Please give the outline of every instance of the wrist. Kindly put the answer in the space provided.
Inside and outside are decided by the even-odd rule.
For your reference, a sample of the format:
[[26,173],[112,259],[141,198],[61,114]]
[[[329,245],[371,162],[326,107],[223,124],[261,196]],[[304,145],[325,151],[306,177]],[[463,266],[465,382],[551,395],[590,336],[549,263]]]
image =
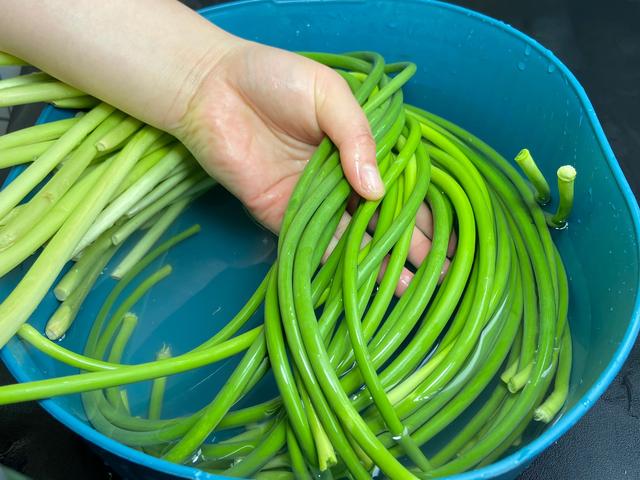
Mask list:
[[208,79],[220,75],[223,68],[224,60],[246,42],[242,39],[211,25],[211,30],[202,39],[198,48],[189,49],[176,73],[179,78],[174,98],[169,104],[165,117],[161,122],[160,128],[179,138],[183,136],[188,115],[191,106],[196,100]]

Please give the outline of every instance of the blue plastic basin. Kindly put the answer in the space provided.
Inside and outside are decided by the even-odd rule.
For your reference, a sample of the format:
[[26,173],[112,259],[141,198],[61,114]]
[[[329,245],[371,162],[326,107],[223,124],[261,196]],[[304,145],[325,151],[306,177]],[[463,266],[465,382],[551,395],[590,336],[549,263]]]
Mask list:
[[[570,319],[574,342],[574,365],[567,407],[561,418],[535,438],[528,438],[522,448],[492,465],[454,478],[513,478],[542,451],[578,421],[609,385],[629,353],[638,333],[639,209],[584,91],[570,72],[546,49],[511,27],[463,8],[429,1],[332,1],[258,0],[223,5],[201,11],[203,15],[225,29],[247,38],[293,50],[346,51],[366,49],[379,51],[390,61],[411,60],[418,63],[418,73],[405,89],[407,101],[440,114],[479,135],[509,159],[523,146],[532,150],[548,178],[552,178],[558,165],[572,162],[579,172],[574,213],[569,229],[554,235],[570,274]],[[242,304],[257,285],[274,257],[275,239],[248,218],[238,203],[220,190],[206,197],[191,209],[174,228],[174,232],[196,222],[203,224],[203,232],[173,250],[157,264],[169,262],[174,266],[173,281],[159,284],[137,310],[142,320],[125,355],[124,362],[149,361],[164,341],[169,341],[175,353],[191,348],[220,328]],[[87,423],[78,395],[42,402],[44,407],[56,418],[94,444],[117,472],[130,479],[187,478],[214,479],[218,476],[156,459],[120,444],[93,430]],[[238,359],[177,376],[169,380],[165,414],[178,415],[192,412],[211,399]],[[2,359],[20,382],[73,373],[73,369],[60,365],[14,339],[2,351]],[[102,277],[63,345],[81,351],[92,317],[114,281]],[[149,383],[132,386],[129,391],[133,412],[145,412]],[[32,324],[41,328],[57,303],[50,294],[31,319]],[[6,296],[26,267],[21,267],[0,281],[0,297]],[[261,384],[253,399],[273,393],[274,387],[269,379]],[[40,121],[58,119],[64,114],[49,108]]]

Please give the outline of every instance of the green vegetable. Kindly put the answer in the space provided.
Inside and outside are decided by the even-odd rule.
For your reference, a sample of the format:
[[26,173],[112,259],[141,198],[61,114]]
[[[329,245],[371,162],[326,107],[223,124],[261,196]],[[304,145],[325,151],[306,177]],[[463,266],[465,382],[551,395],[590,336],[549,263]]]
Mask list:
[[6,149],[0,150],[0,168],[6,168],[34,161],[38,157],[49,149],[54,143],[54,139],[49,141],[40,142],[24,145],[22,145]]
[[1,52],[0,53],[0,65],[18,65],[16,66],[26,65],[26,63],[22,60],[14,56],[7,53]]
[[73,97],[60,99],[51,101],[52,105],[58,108],[75,109],[79,109],[92,108],[101,102],[92,96],[84,95],[83,96]]
[[[571,371],[571,334],[567,323],[568,291],[566,272],[547,227],[564,228],[574,200],[575,169],[565,165],[558,170],[558,209],[550,214],[540,208],[550,200],[549,185],[526,148],[515,157],[527,180],[495,150],[459,126],[404,102],[402,87],[417,70],[411,62],[388,64],[374,52],[353,52],[343,55],[303,52],[305,56],[338,70],[369,118],[386,195],[378,201],[349,200],[353,193],[341,169],[339,152],[327,138],[321,141],[296,184],[280,229],[277,259],[244,306],[216,333],[189,352],[170,352],[167,344],[150,362],[127,366],[120,363],[138,320],[136,304],[171,273],[171,266],[158,264],[166,252],[200,230],[197,225],[157,245],[186,207],[215,184],[175,139],[101,103],[83,116],[0,137],[0,163],[5,152],[7,164],[35,161],[0,194],[0,273],[5,274],[47,243],[30,269],[0,307],[0,346],[14,334],[53,358],[83,371],[63,378],[0,387],[0,405],[80,392],[88,420],[103,434],[153,455],[224,475],[270,479],[369,479],[378,469],[389,479],[429,478],[455,474],[486,465],[527,439],[523,433],[532,420],[551,423],[566,402]],[[54,288],[62,303],[46,327],[50,337],[57,338],[67,330],[105,267],[117,282],[95,318],[82,355],[47,339],[25,322],[71,258],[77,261]],[[240,361],[203,408],[184,417],[168,418],[162,406],[170,376],[237,356]],[[40,73],[0,85],[0,103],[38,99],[70,107],[91,107],[92,98]],[[427,205],[433,221],[429,254],[419,266],[408,262],[418,211]],[[125,384],[152,380],[147,418],[131,414]],[[247,398],[271,370],[280,395],[251,404]],[[456,423],[453,437],[434,453],[432,439]],[[409,269],[413,278],[400,298],[394,299],[395,288]],[[108,261],[119,247],[128,251],[114,266]],[[263,324],[248,329],[248,321],[263,314]],[[135,244],[128,240],[136,231],[149,227]],[[340,223],[347,227],[339,240],[333,238]],[[20,203],[50,175],[27,203]],[[463,415],[482,400],[475,415]],[[452,234],[458,238],[455,252],[450,247]]]
[[56,81],[46,82],[27,83],[0,90],[0,107],[5,107],[47,101],[54,99],[65,99],[83,96],[83,92],[61,82]]
[[4,150],[15,147],[30,145],[36,143],[57,139],[66,132],[80,120],[80,116],[72,118],[45,123],[26,128],[8,133],[0,137],[0,149]]

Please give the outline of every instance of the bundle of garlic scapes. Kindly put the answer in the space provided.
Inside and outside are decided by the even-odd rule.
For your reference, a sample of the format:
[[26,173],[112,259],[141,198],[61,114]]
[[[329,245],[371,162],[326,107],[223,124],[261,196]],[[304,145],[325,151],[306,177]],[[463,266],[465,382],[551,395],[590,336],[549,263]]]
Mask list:
[[[378,470],[391,479],[428,478],[450,475],[488,464],[519,443],[532,419],[548,423],[559,413],[566,399],[571,368],[571,337],[567,321],[568,289],[566,273],[548,227],[563,228],[573,202],[574,168],[563,165],[558,171],[559,206],[553,215],[541,210],[550,198],[550,188],[526,149],[516,159],[529,183],[498,153],[475,136],[443,118],[404,103],[402,88],[416,70],[411,62],[388,64],[375,52],[343,54],[303,53],[334,68],[345,78],[369,118],[387,194],[379,201],[359,201],[348,227],[329,256],[322,260],[352,195],[334,145],[325,138],[308,163],[289,202],[280,233],[277,260],[246,304],[219,332],[194,350],[179,354],[166,348],[146,364],[125,365],[118,363],[138,320],[131,308],[151,287],[171,273],[168,264],[153,273],[125,300],[121,292],[162,253],[196,232],[197,226],[154,246],[187,204],[213,185],[185,148],[174,139],[45,74],[37,73],[0,82],[0,106],[45,100],[59,107],[90,110],[73,118],[27,128],[0,138],[0,166],[30,163],[0,194],[0,274],[4,275],[44,245],[35,262],[0,307],[0,346],[15,334],[45,353],[84,371],[67,377],[0,387],[0,405],[81,392],[87,416],[95,428],[125,444],[174,462],[193,464],[198,468],[231,476],[265,479],[370,478]],[[120,279],[97,315],[83,353],[69,351],[25,323],[69,261],[77,261],[54,288],[62,303],[45,330],[49,338],[59,338],[69,327],[94,281],[106,266]],[[207,406],[187,417],[161,418],[165,386],[168,376],[224,360],[243,351],[239,364]],[[432,247],[403,295],[395,301],[394,291],[407,260],[417,211],[426,201],[433,217]],[[124,385],[154,379],[146,417],[131,414]],[[271,369],[280,395],[251,406],[233,409]],[[108,265],[116,249],[138,229],[150,228],[119,265]],[[442,281],[450,235],[454,229],[459,242]],[[264,323],[242,333],[238,333],[263,305]],[[456,429],[445,443],[431,441],[456,420]]]

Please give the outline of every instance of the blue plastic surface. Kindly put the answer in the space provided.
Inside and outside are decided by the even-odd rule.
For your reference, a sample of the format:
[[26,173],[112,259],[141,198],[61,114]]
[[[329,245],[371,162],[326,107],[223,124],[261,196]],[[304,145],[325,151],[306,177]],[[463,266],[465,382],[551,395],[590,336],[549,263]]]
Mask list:
[[[573,75],[546,49],[513,28],[466,9],[430,1],[336,1],[256,0],[204,9],[201,14],[231,32],[250,39],[293,50],[346,51],[367,49],[379,51],[390,61],[411,60],[418,63],[418,73],[405,88],[406,101],[437,113],[474,132],[509,159],[523,146],[531,149],[548,178],[553,178],[558,164],[573,163],[579,172],[574,211],[569,229],[554,235],[570,276],[570,319],[574,341],[574,366],[567,408],[559,420],[519,450],[492,465],[453,478],[514,478],[534,457],[572,426],[603,393],[624,361],[637,336],[639,325],[639,257],[640,219],[638,207],[585,94]],[[274,255],[276,239],[256,225],[230,196],[219,190],[200,200],[172,230],[176,232],[198,221],[203,227],[202,233],[177,247],[154,265],[170,263],[176,268],[170,279],[158,285],[136,311],[142,320],[125,355],[124,362],[138,362],[151,359],[164,341],[170,340],[174,353],[182,352],[209,337],[240,307],[260,281]],[[110,440],[87,425],[78,395],[42,402],[50,413],[97,446],[108,462],[127,479],[183,478],[215,479],[221,477],[159,460]],[[166,413],[174,415],[192,412],[212,397],[236,360],[169,379]],[[0,354],[14,375],[22,381],[73,373],[73,369],[62,366],[14,339]],[[80,350],[87,333],[90,318],[114,282],[103,276],[63,345]],[[149,382],[129,388],[134,412],[144,412]],[[57,303],[51,294],[32,318],[32,324],[41,328]],[[0,281],[0,299],[8,293],[26,267],[22,267]],[[267,378],[257,395],[267,396],[275,390]],[[50,121],[63,114],[50,108],[41,120]]]

